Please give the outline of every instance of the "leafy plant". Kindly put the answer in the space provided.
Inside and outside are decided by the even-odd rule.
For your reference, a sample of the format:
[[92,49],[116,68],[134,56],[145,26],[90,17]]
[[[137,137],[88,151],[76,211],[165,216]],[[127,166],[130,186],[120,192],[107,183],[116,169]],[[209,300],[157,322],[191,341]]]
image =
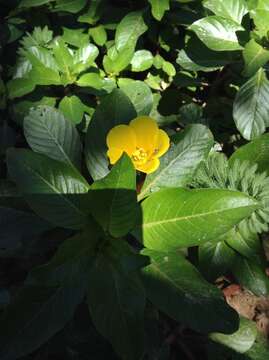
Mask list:
[[1,62],[0,71],[0,230],[1,281],[0,294],[0,360],[33,359],[99,359],[108,358],[129,360],[150,359],[268,359],[267,341],[257,331],[255,323],[231,307],[225,298],[227,285],[237,286],[263,299],[268,297],[269,281],[266,273],[268,258],[264,250],[269,228],[269,160],[268,115],[269,7],[266,0],[145,0],[137,1],[77,0],[13,0],[9,2],[0,1],[4,16],[1,24],[0,49]]

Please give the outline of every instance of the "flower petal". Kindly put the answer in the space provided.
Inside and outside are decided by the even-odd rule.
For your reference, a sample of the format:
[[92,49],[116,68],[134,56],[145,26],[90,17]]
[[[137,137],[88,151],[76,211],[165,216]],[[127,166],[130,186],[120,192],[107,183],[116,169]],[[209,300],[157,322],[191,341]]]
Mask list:
[[157,142],[158,132],[158,126],[155,120],[147,116],[141,116],[136,118],[130,122],[130,126],[134,131],[136,135],[137,145],[137,147],[143,148],[146,151],[151,151],[154,149]]
[[169,137],[165,131],[161,130],[159,130],[158,133],[157,147],[158,151],[156,154],[157,157],[159,157],[166,153],[169,148],[170,144],[170,140]]
[[139,166],[136,166],[137,170],[138,170],[147,174],[151,173],[157,170],[160,164],[160,162],[158,158],[153,158],[145,164],[138,167]]
[[129,156],[135,151],[136,145],[136,137],[134,132],[130,126],[126,125],[118,125],[111,129],[108,134],[106,140],[107,145],[109,149],[111,148],[121,149],[121,150],[126,152]]
[[110,161],[110,164],[114,164],[119,160],[123,153],[123,150],[122,149],[114,148],[109,148],[108,152],[107,150],[107,155]]

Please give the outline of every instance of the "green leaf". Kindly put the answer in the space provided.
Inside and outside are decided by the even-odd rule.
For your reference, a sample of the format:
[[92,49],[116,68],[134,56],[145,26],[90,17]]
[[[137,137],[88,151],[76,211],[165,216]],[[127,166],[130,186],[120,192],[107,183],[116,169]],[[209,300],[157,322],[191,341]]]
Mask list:
[[85,29],[84,28],[74,29],[67,28],[63,27],[63,33],[62,37],[65,42],[69,44],[78,48],[88,45],[89,41],[89,35],[84,33]]
[[76,74],[78,74],[93,65],[95,60],[99,54],[99,50],[98,49],[95,45],[91,44],[87,44],[79,48],[74,54],[73,63],[74,63],[73,70]]
[[243,54],[245,65],[243,73],[244,76],[249,77],[253,76],[257,71],[269,61],[269,50],[266,50],[253,39],[251,39],[246,45],[244,51],[243,49]]
[[176,144],[171,144],[169,151],[160,158],[160,166],[154,173],[147,175],[139,197],[141,199],[153,192],[155,192],[163,188],[174,187],[185,187],[191,180],[195,171],[202,160],[204,160],[213,144],[213,137],[210,131],[203,125],[196,124],[186,128],[185,132],[180,132],[179,136],[177,137]]
[[245,139],[249,140],[257,137],[261,135],[269,124],[269,82],[263,69],[261,69],[252,77],[239,89],[234,102],[233,115],[237,128]]
[[[73,96],[66,96],[61,100],[59,104],[59,108],[63,114],[66,119],[70,120],[73,124],[78,124],[82,121],[84,113],[84,105],[81,101],[76,95],[71,95]],[[80,149],[80,147],[77,148]]]
[[[52,226],[31,212],[18,210],[10,207],[14,204],[7,204],[8,207],[4,207],[0,206],[0,245],[1,249],[13,249],[19,246],[25,245],[24,241],[27,239],[33,239],[34,236],[41,234],[46,231],[51,229]],[[12,198],[11,201],[15,201],[15,197]],[[1,204],[3,201],[1,193]],[[7,195],[6,200],[10,199]],[[22,200],[18,198],[19,201]]]
[[238,42],[236,31],[242,31],[245,29],[243,27],[232,20],[228,19],[218,16],[209,16],[196,21],[188,28],[196,33],[196,34],[205,45],[212,50],[219,51],[230,51],[241,50],[242,46]]
[[248,289],[256,295],[259,296],[268,296],[269,292],[269,280],[266,274],[265,270],[265,266],[252,260],[247,259],[239,256],[237,260],[234,264],[232,271],[239,283],[244,287]]
[[11,177],[16,183],[19,190],[25,198],[32,209],[40,216],[58,226],[73,229],[80,229],[88,223],[88,214],[86,205],[89,186],[84,178],[71,166],[62,162],[50,159],[45,156],[23,149],[9,149],[7,156],[8,169]]
[[164,189],[152,195],[142,203],[143,220],[140,237],[143,238],[143,242],[146,247],[156,250],[167,250],[185,247],[200,245],[208,241],[215,240],[229,230],[243,219],[249,216],[258,206],[256,201],[242,193],[234,191],[209,189],[189,190],[180,188],[176,189]]
[[19,6],[20,7],[35,7],[50,3],[51,2],[54,0],[21,0]]
[[106,153],[107,152],[106,137],[110,129],[119,124],[127,124],[137,116],[135,109],[127,96],[122,91],[115,89],[111,94],[103,98],[100,104],[96,109],[88,128],[86,136],[85,151],[86,163],[91,176],[96,180],[101,178],[107,175],[109,171],[108,167],[109,163]]
[[62,114],[54,108],[46,106],[40,106],[31,110],[28,116],[25,117],[24,124],[24,133],[28,143],[34,151],[45,155],[51,158],[68,164],[72,166],[75,165],[79,167],[81,160],[81,145],[79,135],[76,129],[70,121],[66,120]]
[[104,178],[93,183],[89,195],[91,204],[89,205],[96,220],[101,224],[105,231],[108,231],[113,237],[120,237],[125,235],[136,225],[138,213],[138,208],[136,190],[136,172],[131,160],[127,155],[123,155],[119,161],[115,164],[109,174]]
[[214,243],[208,242],[200,246],[199,247],[199,269],[205,277],[211,281],[215,281],[218,277],[223,276],[226,272],[232,268],[234,262],[237,258],[235,251],[231,248],[223,241],[218,241],[220,242]]
[[147,84],[142,81],[122,78],[118,80],[118,84],[120,88],[128,97],[134,106],[138,116],[143,115],[149,115],[152,109],[153,105],[153,96],[152,92],[150,88]]
[[116,46],[112,46],[108,51],[107,55],[104,56],[103,61],[103,65],[106,72],[106,73],[111,74],[117,75],[127,67],[130,63],[132,59],[134,54],[134,50],[133,46],[129,46],[128,44],[124,47],[119,51],[116,48]]
[[166,11],[170,9],[170,0],[148,0],[151,5],[151,11],[154,18],[159,21],[162,19]]
[[258,170],[261,172],[266,171],[269,175],[269,134],[263,134],[263,135],[240,147],[233,153],[229,160],[230,163],[233,163],[237,159],[243,162],[244,160],[248,161],[253,164],[258,164]]
[[91,37],[92,37],[94,41],[97,45],[102,46],[107,42],[107,35],[106,30],[103,25],[99,25],[93,28],[90,28],[89,33]]
[[256,339],[257,335],[257,328],[255,322],[248,320],[244,318],[240,318],[240,326],[239,330],[234,333],[235,334],[227,335],[219,333],[214,333],[210,334],[210,338],[214,341],[226,346],[227,347],[234,350],[239,353],[244,353],[250,349],[253,345]]
[[27,94],[32,92],[35,88],[35,84],[33,83],[31,78],[15,78],[17,79],[10,80],[7,84],[8,95],[9,99],[13,99],[19,97],[21,97]]
[[[169,316],[184,325],[200,332],[206,333],[212,331],[219,331],[229,333],[236,330],[238,325],[238,317],[235,311],[228,306],[225,301],[220,290],[216,287],[206,282],[194,266],[181,255],[174,252],[165,251],[161,252],[146,249],[141,254],[149,256],[152,263],[142,270],[142,278],[146,291],[147,296],[154,305]],[[222,321],[218,321],[221,317]]]
[[70,77],[70,72],[69,68],[73,65],[73,57],[71,53],[62,38],[58,38],[54,43],[53,48],[53,53],[56,60],[57,64],[62,72],[68,74]]
[[234,21],[239,24],[241,24],[243,17],[248,13],[248,9],[247,4],[244,0],[207,0],[203,2],[203,6],[207,8],[213,12],[214,14]]
[[131,70],[134,72],[141,72],[146,70],[150,68],[153,64],[153,56],[151,52],[147,50],[139,50],[135,52],[133,57],[131,61]]
[[75,0],[77,1],[71,0],[57,0],[57,2],[54,8],[54,11],[64,11],[72,13],[77,13],[82,10],[85,6],[87,2],[87,0]]
[[102,78],[100,74],[92,72],[93,73],[88,73],[84,74],[78,79],[76,83],[81,87],[85,87],[89,88],[89,92],[94,92],[92,93],[97,94],[104,95],[110,93],[116,88],[116,84],[115,80],[107,77],[106,78]]
[[265,9],[256,9],[252,10],[250,14],[252,19],[253,19],[255,26],[255,32],[260,38],[265,37],[267,37],[267,34],[269,29],[268,25],[269,17],[269,8]]
[[148,28],[144,21],[143,14],[140,10],[135,12],[129,12],[121,21],[117,27],[115,37],[115,43],[117,51],[120,51],[127,46],[133,49],[135,48],[138,39]]
[[141,359],[144,351],[144,319],[145,297],[144,290],[136,273],[132,272],[129,274],[119,265],[122,257],[120,246],[122,242],[117,242],[117,249],[108,248],[105,253],[98,255],[94,264],[90,270],[89,280],[88,301],[89,309],[92,320],[97,329],[111,344],[120,357],[129,360],[134,360]]
[[163,70],[167,75],[172,77],[176,75],[176,70],[172,63],[168,62],[169,61],[164,61],[162,67]]
[[214,71],[232,62],[232,52],[223,52],[215,51],[211,50],[206,46],[194,35],[188,42],[184,49],[180,50],[176,62],[186,70],[195,71],[202,71],[207,72]]
[[30,61],[33,67],[31,71],[29,72],[28,76],[32,81],[34,84],[39,85],[61,85],[61,81],[60,76],[58,71],[54,70],[51,68],[46,66],[32,53],[28,52],[27,57]]
[[0,356],[2,360],[14,360],[22,357],[32,352],[37,349],[65,326],[72,318],[76,308],[83,301],[83,292],[79,280],[76,284],[72,284],[72,286],[55,288],[47,287],[37,287],[33,286],[25,287],[19,292],[14,300],[6,309],[1,319],[0,346]]
[[32,270],[28,276],[26,281],[27,285],[32,285],[37,286],[41,284],[45,286],[67,286],[79,282],[81,287],[85,289],[85,292],[88,285],[88,280],[89,270],[95,260],[96,252],[96,247],[100,241],[99,237],[101,233],[100,229],[94,224],[90,224],[86,231],[79,233],[72,237],[67,239],[61,244],[49,263],[37,267]]

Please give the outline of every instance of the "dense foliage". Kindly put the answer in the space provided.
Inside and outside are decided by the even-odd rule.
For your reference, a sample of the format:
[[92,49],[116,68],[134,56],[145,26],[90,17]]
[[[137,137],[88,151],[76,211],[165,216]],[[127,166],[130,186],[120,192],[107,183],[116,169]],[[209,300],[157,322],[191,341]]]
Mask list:
[[[258,297],[269,296],[269,280],[266,274],[267,261],[264,249],[269,227],[269,135],[265,133],[269,124],[269,82],[267,75],[269,56],[269,0],[259,0],[0,0],[1,11],[0,34],[0,225],[0,307],[0,360],[31,359],[121,359],[128,360],[153,359],[266,360],[269,354],[265,340],[257,331],[255,323],[242,317],[225,300],[221,288],[235,283]],[[147,168],[125,153],[131,138],[118,137],[119,161],[110,160],[117,153],[114,140],[108,157],[108,134],[119,125],[129,125],[136,117],[156,120],[165,143],[161,153],[156,141],[155,167]],[[145,127],[140,145],[149,144],[155,135]],[[142,148],[137,155],[147,156]]]

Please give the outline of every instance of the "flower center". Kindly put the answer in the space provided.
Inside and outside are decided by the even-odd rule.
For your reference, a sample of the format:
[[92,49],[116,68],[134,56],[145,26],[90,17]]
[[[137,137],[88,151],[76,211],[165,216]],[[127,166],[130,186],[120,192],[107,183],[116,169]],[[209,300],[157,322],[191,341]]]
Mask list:
[[140,164],[145,164],[148,160],[148,154],[143,148],[139,148],[137,147],[135,151],[132,154],[132,160],[136,163],[142,165]]

